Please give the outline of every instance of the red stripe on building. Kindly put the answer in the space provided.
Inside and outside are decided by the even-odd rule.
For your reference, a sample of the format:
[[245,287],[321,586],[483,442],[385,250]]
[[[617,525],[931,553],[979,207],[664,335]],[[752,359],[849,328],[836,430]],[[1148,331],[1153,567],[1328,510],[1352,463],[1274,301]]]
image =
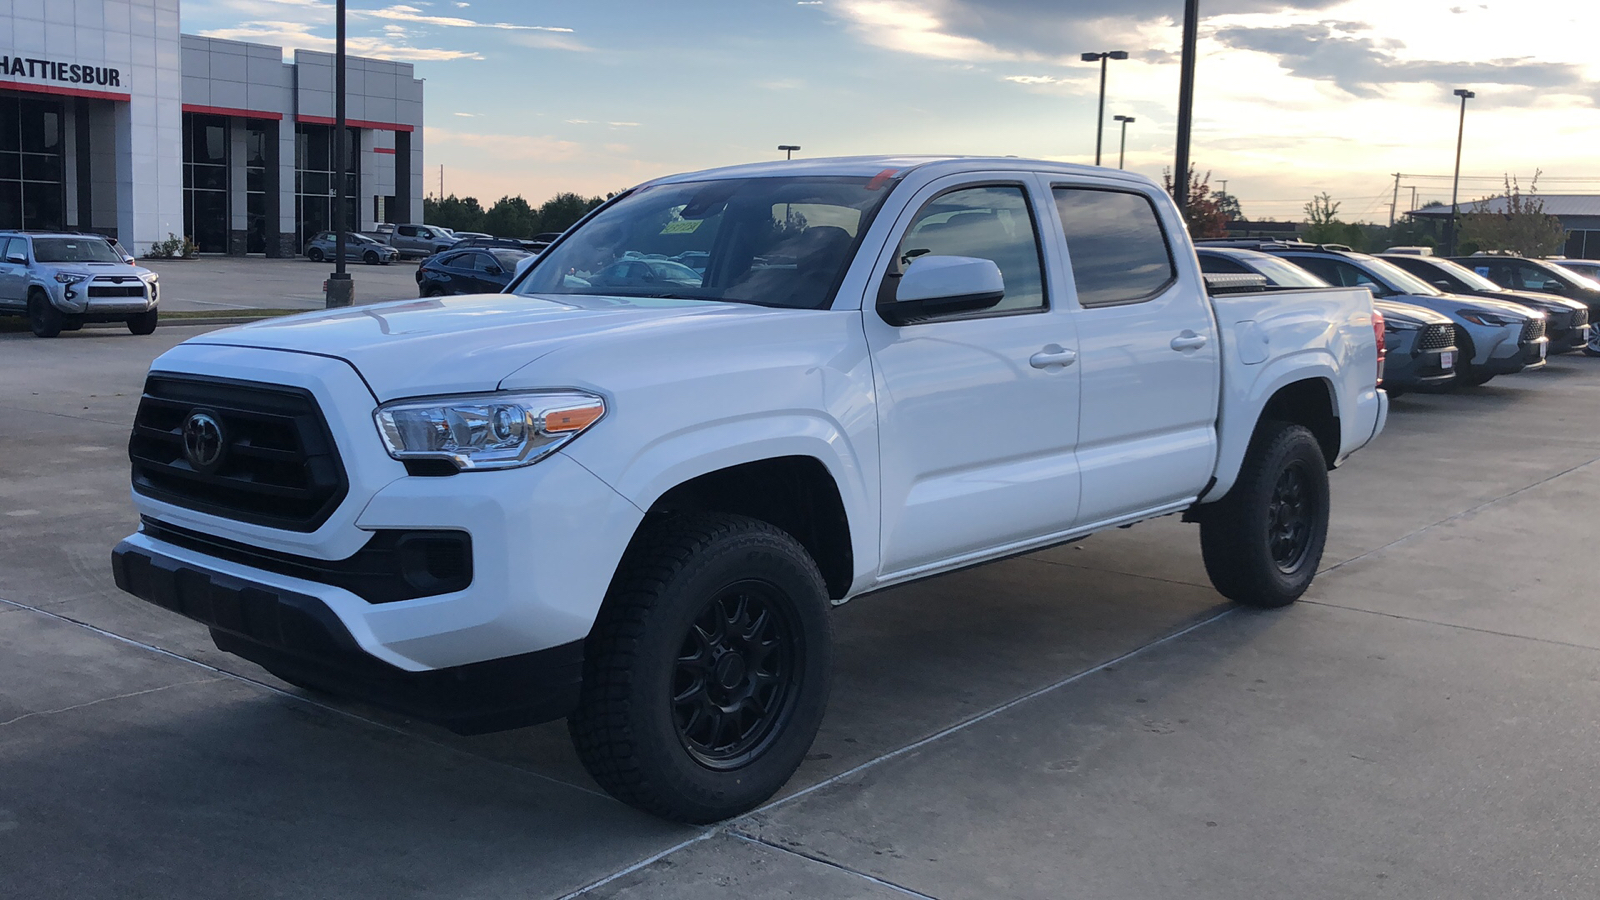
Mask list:
[[246,118],[279,120],[283,119],[283,113],[209,106],[194,104],[182,104],[182,112]]
[[[367,120],[347,119],[346,123],[348,127],[372,130],[382,130],[409,133],[415,131],[414,126],[406,124],[376,122]],[[335,118],[303,115],[297,115],[296,120],[301,123],[324,125],[332,126],[337,124]]]
[[396,154],[396,148],[389,148],[375,147],[371,149],[373,153],[392,155]]
[[28,92],[94,99],[101,99],[125,102],[129,101],[131,95],[124,93],[116,93],[29,83],[23,83],[0,80],[0,89],[10,89]]

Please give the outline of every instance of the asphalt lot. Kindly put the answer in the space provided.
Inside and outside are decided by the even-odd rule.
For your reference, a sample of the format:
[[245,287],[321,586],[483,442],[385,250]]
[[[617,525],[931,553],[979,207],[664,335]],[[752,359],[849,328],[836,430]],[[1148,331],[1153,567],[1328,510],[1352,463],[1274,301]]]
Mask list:
[[[138,264],[160,273],[161,307],[168,311],[216,311],[220,316],[237,309],[321,309],[324,305],[323,282],[334,269],[333,262],[313,263],[303,258],[271,259],[256,257],[205,257],[187,260],[140,260]],[[355,261],[346,264],[355,283],[356,302],[362,304],[417,297],[416,261],[399,261],[389,265],[369,266]]]
[[1333,476],[1334,522],[1322,574],[1304,602],[1270,614],[1232,610],[1206,584],[1195,529],[1172,518],[862,599],[837,610],[838,672],[830,712],[806,765],[774,803],[715,829],[681,828],[635,813],[600,794],[575,761],[561,723],[472,739],[291,688],[214,649],[202,628],[116,591],[108,552],[137,522],[127,495],[126,434],[148,360],[198,329],[166,326],[149,338],[91,328],[50,341],[0,336],[0,897],[363,897],[892,898],[1096,898],[1597,897],[1600,836],[1600,621],[1592,581],[1600,475],[1600,359],[1570,357],[1461,395],[1396,399],[1387,433]]

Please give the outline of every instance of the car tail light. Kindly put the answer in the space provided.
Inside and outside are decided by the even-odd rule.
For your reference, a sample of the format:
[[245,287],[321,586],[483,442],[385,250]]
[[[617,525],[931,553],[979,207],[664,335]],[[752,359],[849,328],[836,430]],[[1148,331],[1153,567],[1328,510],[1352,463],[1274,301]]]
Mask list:
[[1382,386],[1386,354],[1385,321],[1381,312],[1373,310],[1373,326],[1377,350],[1377,385]]

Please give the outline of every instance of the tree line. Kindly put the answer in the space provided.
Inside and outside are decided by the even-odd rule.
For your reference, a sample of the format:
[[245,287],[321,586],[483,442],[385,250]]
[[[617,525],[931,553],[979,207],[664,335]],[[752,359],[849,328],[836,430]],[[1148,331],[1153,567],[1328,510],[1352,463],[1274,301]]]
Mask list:
[[[1516,179],[1508,175],[1505,180],[1505,212],[1492,212],[1489,198],[1467,205],[1459,217],[1458,253],[1466,255],[1481,251],[1509,251],[1533,258],[1562,253],[1568,235],[1558,219],[1546,213],[1536,185],[1542,172],[1537,172],[1525,192]],[[1339,215],[1340,202],[1324,191],[1303,206],[1306,228],[1301,238],[1312,243],[1344,244],[1355,250],[1381,250],[1391,246],[1437,246],[1443,242],[1441,232],[1448,225],[1440,221],[1426,221],[1413,218],[1398,221],[1391,227],[1342,220]],[[1210,171],[1201,176],[1193,165],[1189,170],[1188,202],[1181,212],[1192,238],[1227,237],[1231,222],[1247,222],[1235,197],[1210,188]],[[1165,189],[1176,196],[1171,169],[1163,172]],[[1445,205],[1436,201],[1425,204],[1425,208]]]
[[487,233],[497,237],[530,238],[537,234],[564,231],[614,195],[587,197],[571,192],[562,192],[535,207],[521,196],[503,196],[485,211],[476,197],[459,197],[452,194],[441,199],[431,197],[424,200],[424,222],[456,231]]

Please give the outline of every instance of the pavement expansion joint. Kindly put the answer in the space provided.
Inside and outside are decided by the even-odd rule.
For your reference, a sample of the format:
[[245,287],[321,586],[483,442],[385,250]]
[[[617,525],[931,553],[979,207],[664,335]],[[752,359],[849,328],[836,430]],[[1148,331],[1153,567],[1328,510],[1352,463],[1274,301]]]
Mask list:
[[629,866],[562,896],[557,900],[572,900],[651,865],[664,858],[714,836],[723,830],[719,827],[711,826],[704,828],[695,836],[649,856]]
[[218,681],[221,677],[211,677],[178,682],[173,684],[101,698],[61,708],[30,712],[5,721],[0,721],[0,728],[31,718],[56,715],[105,703],[147,695],[175,688]]
[[1600,457],[1595,457],[1548,476],[1533,483],[1482,502],[1417,529],[1385,544],[1333,565],[1320,571],[1317,575],[1324,576],[1347,565],[1361,561],[1410,540],[1435,528],[1467,517],[1477,512],[1586,468],[1600,461]]
[[0,605],[18,610],[25,610],[82,628],[107,638],[212,672],[219,677],[207,680],[231,680],[255,687],[345,718],[371,726],[479,763],[609,800],[610,796],[599,790],[570,782],[494,759],[477,755],[404,729],[368,718],[355,713],[209,664],[150,644],[122,636],[59,613],[0,597]]
[[920,900],[939,900],[939,898],[915,890],[868,874],[842,864],[795,849],[770,842],[755,836],[748,835],[736,830],[729,830],[728,834],[734,838],[757,846],[770,849],[814,863],[826,866],[862,879],[874,884]]
[[46,411],[23,407],[0,405],[0,411],[8,411],[41,415],[100,424],[122,428],[127,428],[128,424],[126,421],[110,421],[86,416],[72,415],[64,413]]
[[1556,646],[1592,651],[1600,651],[1600,647],[1590,645],[1478,627],[1388,612],[1338,604],[1325,601],[1301,599],[1299,603],[1429,625]]

